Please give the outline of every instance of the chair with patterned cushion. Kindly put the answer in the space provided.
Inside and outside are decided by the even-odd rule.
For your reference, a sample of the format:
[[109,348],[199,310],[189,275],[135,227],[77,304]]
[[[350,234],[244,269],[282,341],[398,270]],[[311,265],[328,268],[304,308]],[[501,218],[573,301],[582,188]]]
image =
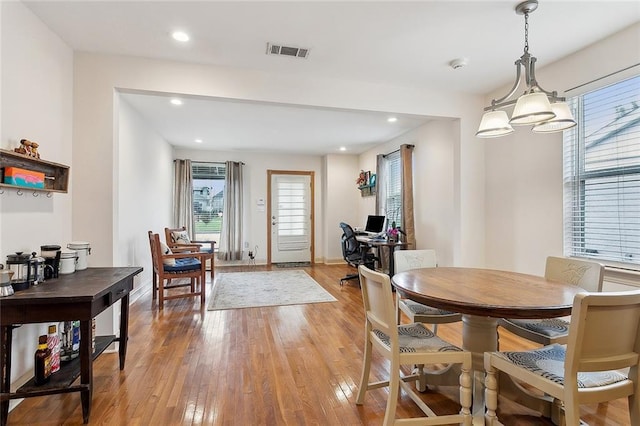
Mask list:
[[[160,309],[163,309],[165,300],[189,297],[200,296],[201,305],[205,304],[205,289],[206,285],[205,272],[204,255],[196,252],[173,253],[169,247],[161,242],[158,234],[148,231],[153,267],[153,299],[156,299],[156,290],[159,298],[158,304]],[[180,287],[190,287],[188,292],[184,291],[166,296],[164,291],[173,289]]]
[[[603,284],[604,266],[596,262],[577,259],[549,256],[546,261],[545,278],[550,281],[567,283],[579,286],[590,292],[601,292]],[[568,336],[569,324],[571,317],[563,318],[539,319],[500,319],[498,324],[513,333],[528,340],[536,342],[542,345],[548,345],[554,343],[566,343]]]
[[190,252],[197,251],[204,254],[209,254],[209,256],[205,256],[205,261],[210,259],[210,271],[211,283],[214,279],[214,255],[215,241],[200,241],[192,240],[185,226],[178,228],[165,228],[165,240],[167,244],[173,252]]
[[[437,334],[437,324],[450,323],[461,321],[461,314],[425,305],[419,303],[403,297],[396,291],[396,301],[398,317],[398,323],[400,323],[400,316],[402,311],[408,318],[411,323],[416,322],[433,324],[433,332]],[[437,266],[435,250],[429,249],[423,249],[419,250],[397,250],[394,252],[395,274],[405,271],[413,269],[433,267]]]
[[572,318],[566,345],[554,344],[533,350],[521,352],[486,352],[484,356],[486,375],[486,424],[490,426],[499,424],[496,414],[499,390],[497,374],[505,374],[542,392],[552,403],[552,419],[555,424],[562,424],[565,416],[567,426],[579,426],[580,404],[595,404],[627,397],[630,414],[629,425],[640,425],[640,378],[639,374],[640,360],[640,290],[626,292],[582,293],[575,295],[572,311]]
[[[472,360],[470,352],[461,349],[441,339],[420,323],[397,326],[395,308],[389,275],[373,271],[361,265],[359,271],[365,315],[365,343],[363,367],[356,404],[362,405],[367,391],[383,387],[389,387],[389,392],[383,426],[402,423],[438,425],[452,423],[470,425],[472,420],[470,411],[472,390],[470,372]],[[419,375],[403,375],[401,366],[414,364],[461,364],[460,387],[460,395],[461,409],[459,413],[437,416],[423,401],[407,382],[419,380]],[[401,387],[427,416],[421,418],[395,419],[397,401],[400,393]],[[389,380],[369,383],[373,349],[390,361]]]

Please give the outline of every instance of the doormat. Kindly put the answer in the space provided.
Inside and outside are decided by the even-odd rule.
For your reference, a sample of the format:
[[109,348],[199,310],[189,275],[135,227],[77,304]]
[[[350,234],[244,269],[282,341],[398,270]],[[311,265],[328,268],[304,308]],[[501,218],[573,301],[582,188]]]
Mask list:
[[279,268],[283,268],[302,267],[310,267],[312,263],[308,262],[286,262],[284,263],[275,263],[274,265]]
[[276,271],[220,273],[214,286],[208,310],[221,310],[257,307],[333,302],[338,301],[303,270],[292,270],[290,271]]

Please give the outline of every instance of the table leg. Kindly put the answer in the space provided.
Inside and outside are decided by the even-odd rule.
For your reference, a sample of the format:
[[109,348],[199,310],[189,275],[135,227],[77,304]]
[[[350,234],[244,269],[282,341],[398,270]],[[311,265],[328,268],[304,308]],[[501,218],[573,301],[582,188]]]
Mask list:
[[485,404],[484,393],[484,352],[489,351],[497,351],[498,345],[497,318],[483,317],[463,314],[462,317],[462,328],[463,348],[468,351],[472,352],[473,364],[472,370],[473,374],[473,404],[472,408],[473,420],[473,424],[484,425],[484,419]]
[[[0,370],[1,374],[0,389],[0,393],[8,395],[10,393],[11,373],[11,357],[12,335],[12,331],[13,327],[11,325],[7,326],[2,326],[0,330]],[[2,399],[0,406],[0,425],[5,426],[7,423],[10,399]]]
[[393,246],[389,246],[389,277],[393,277],[395,270],[395,262],[394,257],[395,245],[391,245]]
[[92,335],[91,326],[92,320],[80,320],[80,350],[81,384],[87,385],[87,389],[81,391],[81,401],[83,416],[83,423],[87,424],[89,420],[92,398],[92,364],[93,360],[92,347]]
[[120,370],[123,370],[125,366],[126,352],[127,351],[128,335],[129,309],[129,294],[127,293],[121,300],[120,327],[119,336],[119,364]]

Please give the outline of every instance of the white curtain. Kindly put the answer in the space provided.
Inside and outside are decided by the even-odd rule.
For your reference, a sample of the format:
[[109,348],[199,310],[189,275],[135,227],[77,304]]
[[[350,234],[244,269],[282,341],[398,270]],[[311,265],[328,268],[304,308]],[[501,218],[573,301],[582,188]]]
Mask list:
[[218,259],[223,260],[242,260],[242,252],[243,248],[242,244],[243,192],[243,163],[238,162],[226,161],[224,199],[222,225],[218,255]]
[[191,160],[182,160],[178,159],[174,161],[174,181],[173,224],[173,228],[184,226],[193,240],[193,226],[194,224],[192,202],[192,171]]

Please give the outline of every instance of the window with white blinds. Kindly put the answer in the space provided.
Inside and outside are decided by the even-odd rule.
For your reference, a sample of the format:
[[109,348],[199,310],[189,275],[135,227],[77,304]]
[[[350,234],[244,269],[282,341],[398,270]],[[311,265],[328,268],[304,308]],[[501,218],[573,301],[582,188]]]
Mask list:
[[224,203],[225,175],[226,163],[216,163],[192,162],[192,204],[194,219],[194,240],[209,240],[220,241],[220,236]]
[[400,150],[384,156],[385,178],[385,187],[384,214],[387,219],[387,227],[391,227],[394,221],[397,227],[402,227],[402,166]]
[[573,98],[570,103],[579,125],[564,132],[564,226],[565,255],[592,258],[606,262],[622,262],[635,269],[640,268],[640,75]]

